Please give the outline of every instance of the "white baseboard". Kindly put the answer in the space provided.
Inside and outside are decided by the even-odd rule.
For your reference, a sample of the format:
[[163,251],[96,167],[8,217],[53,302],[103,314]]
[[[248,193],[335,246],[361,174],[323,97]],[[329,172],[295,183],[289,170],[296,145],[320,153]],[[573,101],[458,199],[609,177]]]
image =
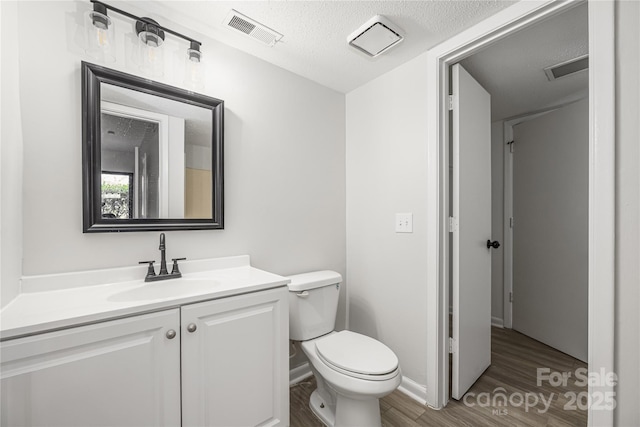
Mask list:
[[425,386],[419,384],[407,377],[403,376],[401,384],[398,388],[398,390],[423,405],[426,405],[427,391]]
[[491,321],[491,325],[494,326],[501,328],[504,328],[504,322],[502,318],[500,318],[492,316]]
[[293,385],[311,376],[312,372],[308,362],[307,362],[290,370],[290,385]]

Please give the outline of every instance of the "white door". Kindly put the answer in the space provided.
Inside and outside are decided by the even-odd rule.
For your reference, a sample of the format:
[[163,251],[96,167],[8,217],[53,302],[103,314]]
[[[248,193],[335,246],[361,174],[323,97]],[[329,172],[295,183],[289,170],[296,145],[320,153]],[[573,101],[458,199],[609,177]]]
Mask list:
[[514,126],[513,179],[513,328],[533,338],[584,361],[587,361],[588,319],[588,181],[589,168],[588,100],[584,99],[523,123]]
[[288,292],[286,286],[276,289],[183,306],[181,310],[182,328],[182,427],[279,426],[289,425],[288,348]]
[[174,309],[165,311],[6,341],[1,344],[1,426],[137,426],[180,426],[180,356],[179,311]]
[[460,399],[491,363],[491,251],[486,244],[491,237],[491,171],[490,96],[461,65],[457,64],[452,67],[453,111],[453,125],[452,129],[453,143],[453,185],[452,202],[454,223],[452,245],[453,265],[452,398]]

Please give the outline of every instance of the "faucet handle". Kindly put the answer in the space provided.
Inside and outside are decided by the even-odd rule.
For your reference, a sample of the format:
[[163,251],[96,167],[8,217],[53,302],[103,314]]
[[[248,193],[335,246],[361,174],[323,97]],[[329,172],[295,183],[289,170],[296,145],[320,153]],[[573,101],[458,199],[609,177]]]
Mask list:
[[174,275],[174,274],[178,274],[182,275],[181,274],[180,270],[179,272],[178,261],[181,261],[186,260],[186,257],[181,257],[183,258],[174,258],[172,259],[173,263],[171,274]]
[[154,267],[155,260],[151,260],[153,261],[140,261],[139,264],[148,264],[148,271],[146,276],[145,279],[156,276],[155,270]]

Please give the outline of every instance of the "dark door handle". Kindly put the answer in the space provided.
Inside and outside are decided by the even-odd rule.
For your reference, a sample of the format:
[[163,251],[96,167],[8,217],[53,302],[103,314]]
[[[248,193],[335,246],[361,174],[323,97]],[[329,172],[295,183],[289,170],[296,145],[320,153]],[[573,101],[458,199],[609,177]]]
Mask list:
[[492,247],[496,249],[500,247],[500,243],[498,241],[494,241],[492,242],[491,240],[487,240],[487,248],[491,249],[490,248]]

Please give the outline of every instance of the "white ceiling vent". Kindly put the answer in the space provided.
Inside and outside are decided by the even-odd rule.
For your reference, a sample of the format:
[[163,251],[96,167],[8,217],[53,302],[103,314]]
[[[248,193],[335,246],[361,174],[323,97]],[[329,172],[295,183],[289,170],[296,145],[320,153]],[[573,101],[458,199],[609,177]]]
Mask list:
[[588,68],[589,63],[588,59],[588,55],[584,55],[549,67],[543,69],[545,72],[549,81],[552,81],[559,78],[574,74],[581,71],[589,69]]
[[401,32],[391,21],[380,15],[376,15],[357,30],[350,35],[347,39],[349,45],[370,57],[375,57],[379,55],[400,43],[403,39]]
[[283,36],[283,35],[252,19],[240,13],[235,10],[231,10],[224,22],[225,25],[254,39],[269,46],[274,46]]

